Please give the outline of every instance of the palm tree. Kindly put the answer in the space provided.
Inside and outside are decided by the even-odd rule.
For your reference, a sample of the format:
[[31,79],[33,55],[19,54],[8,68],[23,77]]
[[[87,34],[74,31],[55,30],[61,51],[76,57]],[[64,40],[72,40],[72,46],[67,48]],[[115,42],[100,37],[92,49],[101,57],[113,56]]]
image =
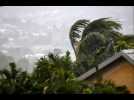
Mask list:
[[[105,56],[109,54],[110,57],[114,52],[113,47],[115,42],[121,37],[122,37],[121,33],[118,31],[122,28],[120,23],[109,18],[101,18],[96,20],[90,22],[89,20],[79,20],[75,23],[72,25],[69,36],[70,36],[70,40],[76,56],[76,61],[80,62],[81,64],[81,61],[87,62],[91,62],[95,55],[96,55],[97,49],[101,48],[103,45],[105,48],[103,53],[106,51],[107,54],[103,54],[102,53],[103,58],[107,58]],[[98,58],[96,58],[100,60],[98,62],[97,64],[101,62],[103,60],[101,56],[100,59]],[[91,65],[90,67],[93,65],[91,64],[89,65]]]
[[[83,45],[81,44],[82,40],[84,40],[87,35],[93,33],[93,32],[97,32],[104,35],[107,38],[113,38],[115,41],[115,39],[120,37],[121,35],[118,31],[120,28],[121,30],[121,24],[119,22],[111,20],[110,18],[102,18],[95,20],[91,22],[88,20],[83,19],[81,20],[76,21],[72,26],[70,30],[70,34],[69,35],[71,43],[72,46],[76,56],[77,58],[77,52],[79,48],[80,44]],[[79,42],[78,40],[79,38]]]

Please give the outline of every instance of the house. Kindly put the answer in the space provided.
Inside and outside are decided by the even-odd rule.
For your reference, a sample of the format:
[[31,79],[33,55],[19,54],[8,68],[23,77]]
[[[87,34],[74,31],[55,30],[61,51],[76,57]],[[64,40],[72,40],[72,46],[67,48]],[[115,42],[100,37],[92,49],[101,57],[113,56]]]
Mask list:
[[[105,80],[110,80],[115,84],[118,86],[122,86],[123,85],[127,86],[127,87],[130,92],[130,93],[134,93],[134,49],[129,49],[127,50],[123,50],[120,52],[111,57],[100,64],[98,65],[99,75],[101,75],[102,79]],[[93,68],[91,69],[77,78],[79,80],[85,80],[90,83],[93,82],[95,82],[97,78],[96,68]]]

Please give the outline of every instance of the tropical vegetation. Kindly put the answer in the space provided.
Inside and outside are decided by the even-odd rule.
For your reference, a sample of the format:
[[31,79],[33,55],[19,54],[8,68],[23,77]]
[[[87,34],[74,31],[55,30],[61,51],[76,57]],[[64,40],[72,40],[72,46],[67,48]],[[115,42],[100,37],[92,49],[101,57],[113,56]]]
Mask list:
[[90,85],[84,81],[79,81],[78,82],[77,77],[88,70],[93,67],[96,67],[96,72],[98,68],[98,64],[114,54],[115,53],[120,51],[123,49],[134,48],[134,43],[132,38],[131,37],[123,36],[119,31],[121,28],[121,24],[117,21],[112,20],[109,18],[103,18],[92,21],[91,21],[84,19],[79,20],[75,22],[72,26],[70,30],[69,36],[71,43],[73,49],[76,57],[76,61],[72,61],[70,56],[70,52],[68,50],[64,56],[61,56],[57,54],[49,53],[48,55],[41,58],[37,61],[36,66],[31,74],[26,71],[21,70],[23,69],[18,68],[14,62],[11,62],[8,69],[4,69],[0,70],[0,94],[62,94],[66,93],[73,94],[99,94],[103,93],[107,94],[112,93],[114,94],[129,93],[129,92],[125,86],[117,86],[113,83],[110,81],[98,82]]

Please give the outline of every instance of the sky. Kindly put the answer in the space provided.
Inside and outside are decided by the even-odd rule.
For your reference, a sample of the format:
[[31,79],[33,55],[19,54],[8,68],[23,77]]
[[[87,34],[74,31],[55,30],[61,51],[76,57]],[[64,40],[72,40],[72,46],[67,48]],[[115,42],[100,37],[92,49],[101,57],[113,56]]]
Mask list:
[[72,58],[74,58],[74,54],[68,37],[70,28],[73,23],[78,20],[81,19],[88,19],[92,21],[93,20],[104,17],[112,17],[112,18],[121,22],[123,28],[122,28],[121,32],[126,35],[127,34],[134,34],[134,7],[132,6],[3,6],[5,7],[0,7],[0,48],[1,52],[7,55],[15,57],[17,59],[19,59],[19,57],[24,57],[30,59],[34,58],[32,57],[38,58],[44,55],[46,55],[50,52],[56,49],[61,49],[62,52],[69,50],[71,53]]

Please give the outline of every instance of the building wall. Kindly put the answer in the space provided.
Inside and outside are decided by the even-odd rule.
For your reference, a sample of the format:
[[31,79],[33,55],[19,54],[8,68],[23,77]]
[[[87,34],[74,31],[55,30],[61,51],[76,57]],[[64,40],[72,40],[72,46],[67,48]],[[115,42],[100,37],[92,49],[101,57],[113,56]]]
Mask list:
[[114,82],[117,86],[120,85],[118,86],[125,85],[126,85],[130,92],[133,93],[134,93],[134,66],[125,61],[120,63],[119,63],[114,66],[111,70],[109,70],[102,74],[103,79],[106,80],[110,80]]

